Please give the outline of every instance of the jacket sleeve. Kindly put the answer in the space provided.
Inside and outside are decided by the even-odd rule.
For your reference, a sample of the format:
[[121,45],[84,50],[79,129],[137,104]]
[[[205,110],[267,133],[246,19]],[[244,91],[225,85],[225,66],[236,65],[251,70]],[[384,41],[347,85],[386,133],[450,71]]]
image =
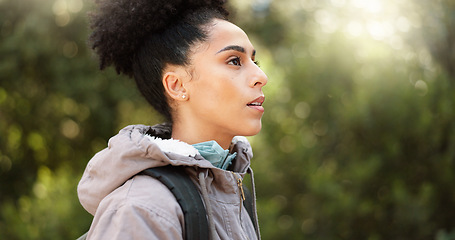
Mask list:
[[[102,201],[96,212],[93,222],[88,234],[87,240],[121,239],[123,240],[136,239],[151,239],[168,240],[183,239],[183,213],[175,198],[165,186],[160,183],[146,188],[154,190],[133,193],[145,183],[136,177],[125,184],[123,189],[118,189],[120,192],[115,192]],[[154,191],[158,191],[159,195],[152,198],[146,194]],[[142,176],[142,180],[149,181],[158,181],[148,176]],[[126,195],[120,193],[125,190],[129,193]],[[130,184],[137,187],[129,187]],[[137,183],[133,184],[134,180]],[[144,193],[147,196],[143,197]]]

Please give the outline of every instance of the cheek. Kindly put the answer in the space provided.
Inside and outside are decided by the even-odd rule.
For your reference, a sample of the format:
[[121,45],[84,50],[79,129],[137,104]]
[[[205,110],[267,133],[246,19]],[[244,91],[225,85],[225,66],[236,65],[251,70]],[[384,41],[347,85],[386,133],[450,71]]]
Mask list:
[[218,99],[224,99],[222,100],[231,99],[234,95],[238,94],[238,86],[235,85],[235,80],[224,77],[222,73],[211,75],[205,81],[201,81],[201,83],[198,90],[206,94],[206,96],[211,98]]
[[225,104],[231,105],[232,107],[237,105],[236,103],[241,100],[241,89],[235,83],[235,81],[228,79],[223,79],[221,84],[218,87],[218,91],[216,94],[221,101]]
[[233,74],[232,70],[226,68],[226,66],[219,64],[212,64],[207,62],[204,64],[198,64],[194,73],[194,76],[192,90],[197,96],[199,102],[205,102],[205,104],[210,104],[211,102],[215,102],[219,104],[226,105],[231,103],[234,101],[239,99],[240,95],[240,83],[238,77],[235,72]]

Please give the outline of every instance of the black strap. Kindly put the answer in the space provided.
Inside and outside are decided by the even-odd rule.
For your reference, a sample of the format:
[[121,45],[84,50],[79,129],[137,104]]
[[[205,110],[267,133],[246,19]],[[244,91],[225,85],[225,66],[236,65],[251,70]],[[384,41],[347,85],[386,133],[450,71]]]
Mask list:
[[209,239],[209,229],[207,220],[205,207],[198,190],[185,171],[183,167],[167,165],[169,166],[146,169],[140,173],[151,176],[163,183],[173,194],[181,207],[184,214],[185,228],[185,239],[190,240],[202,240]]

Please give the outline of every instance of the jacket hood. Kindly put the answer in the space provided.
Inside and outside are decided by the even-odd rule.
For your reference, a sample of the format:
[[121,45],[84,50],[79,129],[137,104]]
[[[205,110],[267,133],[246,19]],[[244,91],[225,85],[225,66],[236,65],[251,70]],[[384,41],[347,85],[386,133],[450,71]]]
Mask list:
[[[210,162],[204,159],[194,147],[186,143],[170,138],[171,134],[171,127],[168,123],[154,126],[136,125],[132,125],[123,129],[115,136],[110,139],[108,143],[108,147],[96,154],[89,162],[78,185],[78,193],[79,199],[83,207],[90,213],[94,215],[101,200],[124,183],[133,176],[146,169],[168,165],[181,166],[188,166],[211,169],[216,169]],[[244,137],[235,137],[231,143],[230,152],[237,152],[237,156],[229,170],[244,174],[249,167],[252,154],[252,150],[250,144]]]

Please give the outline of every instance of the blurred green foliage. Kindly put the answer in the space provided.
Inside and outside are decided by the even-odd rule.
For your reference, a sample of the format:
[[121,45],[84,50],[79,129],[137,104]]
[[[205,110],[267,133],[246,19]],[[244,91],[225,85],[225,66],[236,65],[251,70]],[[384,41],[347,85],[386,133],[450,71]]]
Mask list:
[[[258,59],[270,80],[265,90],[267,98],[262,133],[250,139],[255,149],[254,167],[257,184],[260,222],[263,239],[429,239],[446,240],[455,239],[455,192],[451,187],[455,179],[455,0],[422,1],[298,0],[262,0],[248,1],[232,0],[235,9],[234,21],[246,30],[258,50]],[[95,58],[86,46],[87,28],[86,14],[93,4],[87,0],[0,0],[0,239],[74,239],[88,229],[92,217],[78,204],[76,186],[86,164],[93,154],[105,147],[107,140],[126,124],[153,124],[162,121],[141,97],[132,81],[117,75],[111,70],[99,72]]]

